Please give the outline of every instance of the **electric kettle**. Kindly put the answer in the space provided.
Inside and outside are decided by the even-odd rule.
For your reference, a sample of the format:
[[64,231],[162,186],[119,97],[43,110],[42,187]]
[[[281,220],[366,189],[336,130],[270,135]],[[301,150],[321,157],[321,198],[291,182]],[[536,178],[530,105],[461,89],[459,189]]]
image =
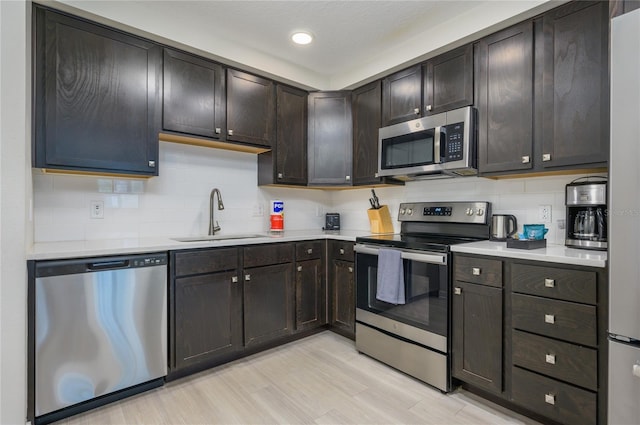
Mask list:
[[517,220],[514,215],[494,214],[491,220],[491,240],[498,241],[505,241],[509,237],[513,235],[517,232]]

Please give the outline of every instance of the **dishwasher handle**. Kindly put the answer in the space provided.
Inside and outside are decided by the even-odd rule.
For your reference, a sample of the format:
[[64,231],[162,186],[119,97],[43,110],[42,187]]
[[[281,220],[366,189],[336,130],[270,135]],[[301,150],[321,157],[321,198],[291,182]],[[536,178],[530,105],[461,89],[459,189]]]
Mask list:
[[88,263],[86,268],[90,271],[106,270],[128,268],[130,264],[129,260],[118,260],[114,261],[105,261]]

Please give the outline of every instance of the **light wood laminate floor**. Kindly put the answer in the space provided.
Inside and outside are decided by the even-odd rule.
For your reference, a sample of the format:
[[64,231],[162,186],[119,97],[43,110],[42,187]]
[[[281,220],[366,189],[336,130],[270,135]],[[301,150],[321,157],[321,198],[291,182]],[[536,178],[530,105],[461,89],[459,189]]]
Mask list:
[[446,395],[367,356],[358,353],[352,341],[327,331],[167,384],[163,387],[60,421],[65,424],[330,424],[535,424],[537,423],[461,390]]

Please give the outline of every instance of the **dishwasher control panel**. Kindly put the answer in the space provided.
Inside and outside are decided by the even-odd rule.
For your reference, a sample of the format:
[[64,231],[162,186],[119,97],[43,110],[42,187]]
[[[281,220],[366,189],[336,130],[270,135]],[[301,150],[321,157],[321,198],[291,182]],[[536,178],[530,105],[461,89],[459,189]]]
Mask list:
[[167,259],[166,255],[161,255],[159,256],[143,257],[135,258],[131,260],[131,265],[134,267],[155,266],[160,265],[167,265]]

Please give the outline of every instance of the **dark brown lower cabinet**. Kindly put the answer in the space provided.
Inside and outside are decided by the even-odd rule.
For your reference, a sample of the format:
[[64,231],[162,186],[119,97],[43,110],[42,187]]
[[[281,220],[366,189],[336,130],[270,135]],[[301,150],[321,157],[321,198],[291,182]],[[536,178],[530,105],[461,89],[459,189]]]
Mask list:
[[326,289],[324,267],[323,259],[313,259],[298,262],[296,263],[295,292],[296,299],[295,303],[296,307],[296,312],[295,327],[296,331],[300,331],[317,327],[326,324],[327,320],[326,305]]
[[454,286],[454,294],[452,300],[452,332],[453,366],[452,373],[454,377],[482,388],[497,393],[501,393],[503,389],[502,379],[503,361],[502,351],[503,343],[503,289],[471,283],[455,281]]
[[175,279],[175,297],[176,309],[175,324],[176,342],[175,346],[176,368],[187,366],[206,360],[212,360],[218,356],[225,355],[242,348],[242,325],[241,287],[237,280],[237,271],[232,271]]
[[354,263],[349,261],[337,260],[333,260],[330,265],[331,272],[331,301],[330,326],[339,333],[352,339],[355,339],[355,293],[354,270]]
[[244,293],[244,342],[247,347],[270,341],[277,338],[286,336],[291,334],[293,329],[293,263],[278,264],[244,269],[243,273]]

